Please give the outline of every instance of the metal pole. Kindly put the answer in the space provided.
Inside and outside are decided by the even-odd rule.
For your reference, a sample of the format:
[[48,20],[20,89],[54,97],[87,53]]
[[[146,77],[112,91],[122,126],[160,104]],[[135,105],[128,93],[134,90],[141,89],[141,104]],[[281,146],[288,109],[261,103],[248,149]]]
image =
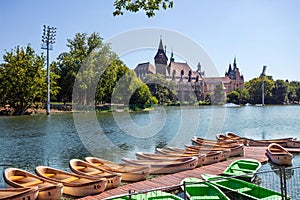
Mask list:
[[[42,42],[43,43],[41,48],[46,50],[47,52],[47,81],[46,79],[47,85],[47,97],[46,114],[49,115],[50,113],[50,72],[51,72],[49,64],[49,50],[52,50],[52,44],[54,44],[55,43],[56,29],[55,27],[52,27],[44,25],[43,27],[43,31]],[[44,45],[46,46],[43,46]]]
[[262,75],[262,106],[266,105],[264,103],[264,75]]
[[[50,113],[50,74],[49,59],[49,42],[47,42],[47,107],[46,114],[49,115]],[[48,34],[49,36],[49,31]]]

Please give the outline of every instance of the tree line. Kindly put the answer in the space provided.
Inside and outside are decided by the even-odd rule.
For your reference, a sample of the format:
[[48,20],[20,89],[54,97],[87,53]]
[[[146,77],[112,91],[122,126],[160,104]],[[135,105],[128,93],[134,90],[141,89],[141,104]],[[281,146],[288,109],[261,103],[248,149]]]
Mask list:
[[[183,103],[178,101],[176,90],[176,83],[173,81],[168,81],[161,75],[147,75],[144,83],[141,79],[137,78],[135,72],[126,66],[103,40],[98,33],[92,33],[90,36],[85,33],[76,33],[73,39],[68,39],[67,42],[68,51],[60,54],[50,65],[50,74],[51,102],[74,102],[79,105],[88,106],[93,106],[106,103],[116,103],[128,105],[138,105],[141,109],[150,104],[177,105]],[[45,68],[46,57],[42,54],[39,56],[29,44],[25,47],[18,46],[10,51],[6,51],[3,56],[3,63],[0,63],[0,102],[1,106],[10,105],[11,109],[9,114],[25,114],[29,108],[35,107],[36,108],[44,107],[47,96],[47,72]],[[299,103],[300,95],[300,82],[294,81],[273,80],[271,76],[266,76],[264,81],[265,85],[265,103],[270,104]],[[261,103],[261,95],[262,91],[261,86],[262,80],[260,76],[245,83],[245,88],[236,90],[227,95],[226,101],[239,104],[252,103]],[[215,89],[214,94],[207,94],[200,103],[194,98],[190,98],[191,103],[212,104],[212,102],[220,101],[225,94],[221,86]]]
[[[76,100],[76,103],[87,106],[104,103],[111,103],[113,98],[115,103],[125,102],[128,104],[136,104],[143,105],[157,103],[156,99],[152,95],[147,85],[137,78],[135,72],[127,67],[110,48],[97,33],[93,33],[89,36],[84,33],[77,33],[73,39],[68,39],[66,44],[69,50],[60,54],[55,61],[50,64],[51,102],[72,101]],[[10,51],[6,51],[3,57],[4,62],[0,64],[0,103],[2,107],[9,104],[12,109],[10,114],[25,114],[29,108],[36,107],[43,107],[46,101],[47,95],[47,85],[46,80],[47,72],[44,66],[46,61],[44,54],[38,55],[29,44],[25,47],[18,46]],[[122,85],[117,83],[121,81]]]

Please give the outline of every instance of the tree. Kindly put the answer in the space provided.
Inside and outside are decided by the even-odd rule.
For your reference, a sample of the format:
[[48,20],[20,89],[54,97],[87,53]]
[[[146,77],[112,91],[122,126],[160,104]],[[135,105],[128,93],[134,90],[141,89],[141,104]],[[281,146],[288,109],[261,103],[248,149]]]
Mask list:
[[160,74],[147,74],[145,78],[145,82],[148,86],[150,90],[152,95],[155,96],[158,101],[159,104],[168,103],[173,103],[177,101],[178,101],[178,99],[176,95],[177,94],[175,88],[176,88],[176,84],[174,81],[170,81],[166,80],[164,76]]
[[230,92],[227,96],[227,101],[228,103],[232,103],[239,104],[240,95],[238,91],[234,91]]
[[[17,115],[26,113],[27,109],[31,107],[36,101],[44,101],[46,98],[47,85],[46,80],[46,71],[47,70],[43,69],[45,62],[45,57],[37,55],[33,49],[28,45],[27,47],[23,48],[19,46],[3,55],[4,62],[0,66],[0,81],[1,79],[0,89],[3,103],[9,103],[12,108],[14,109],[13,114],[17,114]],[[51,88],[51,94],[54,95],[57,93],[59,88],[56,85],[55,78],[58,78],[52,74],[51,81],[53,88]],[[53,70],[53,65],[51,65],[51,66]]]
[[[250,103],[256,104],[261,103],[262,99],[262,78],[260,77],[259,77],[252,79],[245,83],[245,90],[246,88],[249,92],[250,98]],[[271,101],[272,94],[272,90],[274,86],[274,82],[272,78],[272,77],[267,76],[269,77],[264,77],[264,89],[265,99],[266,103],[270,103]]]
[[[110,59],[112,57],[116,58],[117,56],[111,52],[108,46],[102,42],[102,38],[97,33],[93,33],[89,36],[85,33],[77,33],[73,39],[67,39],[67,47],[69,48],[69,52],[65,52],[61,53],[58,57],[57,67],[56,71],[60,76],[58,83],[61,88],[61,90],[57,97],[58,100],[63,100],[61,99],[66,98],[70,101],[72,100],[73,88],[75,81],[76,77],[78,74],[79,70],[83,65],[87,66],[88,64],[83,62],[87,60],[88,56],[93,56],[92,54],[93,50],[98,50],[99,53],[102,49],[103,57],[107,56],[107,59]],[[82,89],[86,88],[86,83],[82,82],[80,86]],[[97,71],[90,69],[93,70],[88,74],[94,76]],[[91,76],[90,79],[86,79],[91,81]],[[88,73],[88,70],[84,71]]]
[[130,12],[137,12],[141,10],[143,10],[145,11],[147,16],[150,17],[156,16],[155,15],[155,11],[162,9],[166,9],[174,7],[173,6],[173,1],[171,0],[133,0],[135,1],[129,0],[115,0],[114,2],[114,6],[115,10],[113,13],[114,16],[120,15],[124,15],[123,10],[126,10]]

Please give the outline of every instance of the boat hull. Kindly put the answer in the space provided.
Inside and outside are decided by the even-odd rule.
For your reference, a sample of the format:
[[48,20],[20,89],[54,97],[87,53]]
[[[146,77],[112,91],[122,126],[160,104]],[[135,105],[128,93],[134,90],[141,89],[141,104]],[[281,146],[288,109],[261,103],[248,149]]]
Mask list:
[[28,199],[33,200],[37,199],[39,191],[38,192],[38,187],[34,187],[32,188],[14,188],[0,189],[0,200],[21,200]]
[[253,200],[264,199],[264,198],[268,199],[281,200],[282,198],[281,194],[277,192],[245,181],[233,178],[228,178],[221,176],[202,174],[202,178],[203,178],[221,189],[229,198],[234,199],[246,199]]
[[253,182],[252,181],[254,180],[255,176],[255,174],[261,166],[261,164],[259,161],[252,159],[241,159],[234,161],[223,171],[222,175],[231,176],[238,176],[235,178],[241,178],[247,181]]
[[94,195],[103,192],[106,187],[107,182],[106,179],[99,179],[97,180],[88,178],[87,176],[82,176],[66,172],[52,168],[44,166],[38,166],[35,170],[38,175],[46,179],[59,183],[63,184],[63,193],[73,196],[82,197],[80,196]]
[[159,160],[138,160],[123,158],[122,160],[126,163],[127,163],[140,166],[149,165],[151,166],[150,174],[169,174],[187,170],[193,169],[197,166],[198,158],[196,157],[188,157],[186,158],[182,158],[171,161]]
[[20,188],[23,187],[23,188],[28,187],[37,186],[39,191],[38,194],[38,199],[43,200],[56,200],[61,198],[63,191],[63,186],[62,184],[39,177],[24,170],[19,169],[15,168],[7,168],[4,173],[4,177],[6,184],[12,187]]
[[110,172],[104,169],[98,168],[95,166],[85,161],[77,159],[71,159],[69,163],[70,169],[75,173],[79,175],[81,175],[89,177],[89,178],[97,180],[98,179],[103,179],[103,178],[107,180],[106,188],[104,189],[110,189],[115,188],[119,186],[121,182],[121,174]]
[[105,169],[108,171],[117,173],[121,174],[122,178],[122,180],[132,182],[140,181],[146,179],[147,177],[150,173],[150,166],[147,166],[139,167],[135,165],[124,165],[113,162],[98,158],[94,157],[86,157],[85,160],[95,166],[98,167]]
[[191,199],[213,199],[226,200],[230,200],[221,190],[212,184],[211,184],[208,182],[204,182],[201,180],[197,178],[191,178],[190,177],[183,179],[181,182],[181,188],[184,192],[186,189],[187,196]]
[[288,165],[288,166],[292,165],[292,154],[288,152],[285,148],[278,144],[274,143],[273,143],[269,145],[266,151],[266,154],[272,162],[278,165]]

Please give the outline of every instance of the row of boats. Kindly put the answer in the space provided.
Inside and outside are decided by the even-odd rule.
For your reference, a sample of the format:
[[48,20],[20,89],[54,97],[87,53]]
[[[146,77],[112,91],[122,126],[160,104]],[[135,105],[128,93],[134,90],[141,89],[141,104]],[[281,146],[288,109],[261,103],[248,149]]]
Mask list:
[[[72,159],[69,164],[73,173],[60,170],[45,166],[39,166],[35,168],[36,175],[24,170],[15,168],[9,168],[4,171],[4,178],[6,183],[15,189],[0,189],[0,199],[59,199],[63,193],[74,196],[84,196],[97,194],[109,189],[120,186],[121,180],[133,182],[146,179],[149,174],[168,174],[191,169],[225,160],[232,156],[242,156],[244,153],[244,146],[249,144],[250,139],[243,138],[233,133],[226,133],[225,137],[218,135],[216,140],[210,140],[197,137],[192,138],[193,145],[186,145],[183,149],[173,147],[157,148],[155,153],[144,153],[140,152],[136,153],[136,159],[123,158],[123,163],[121,164],[94,157],[88,157],[84,160]],[[238,167],[232,172],[236,175],[245,172]],[[262,142],[272,142],[270,141],[259,141]],[[278,151],[271,148],[269,150]],[[293,142],[297,141],[293,138]]]
[[75,159],[70,160],[69,164],[70,168],[73,173],[68,172],[46,166],[39,166],[35,168],[36,175],[24,170],[16,168],[7,168],[4,172],[4,179],[7,185],[14,188],[4,189],[0,190],[0,199],[7,199],[21,200],[28,199],[32,200],[36,199],[49,200],[55,200],[60,199],[63,193],[72,196],[85,196],[98,194],[108,189],[114,188],[120,186],[121,180],[130,181],[137,181],[145,179],[149,174],[150,170],[150,166],[140,166],[124,164],[120,164],[94,157],[87,157],[85,160]]
[[[282,199],[281,194],[275,191],[259,186],[255,184],[251,183],[256,172],[261,167],[261,163],[254,159],[238,159],[240,160],[233,161],[228,168],[227,167],[221,175],[201,174],[202,179],[197,178],[193,177],[188,177],[183,179],[180,184],[181,189],[186,197],[192,200],[201,199],[217,199],[221,200],[240,199],[250,199],[254,200],[263,199],[271,199],[277,200]],[[166,199],[175,200],[182,200],[184,199],[176,195],[158,190],[153,191],[145,192],[126,195],[121,195],[109,198],[115,200],[126,200],[130,199],[135,200]]]
[[293,156],[290,152],[299,152],[299,150],[295,150],[295,149],[300,148],[300,141],[299,141],[295,138],[289,137],[291,138],[285,138],[266,140],[255,140],[243,137],[241,137],[236,134],[229,132],[224,135],[217,135],[217,137],[219,141],[228,142],[233,142],[242,143],[249,146],[255,146],[266,147],[266,154],[271,162],[272,162],[278,165],[292,165],[292,160]]

